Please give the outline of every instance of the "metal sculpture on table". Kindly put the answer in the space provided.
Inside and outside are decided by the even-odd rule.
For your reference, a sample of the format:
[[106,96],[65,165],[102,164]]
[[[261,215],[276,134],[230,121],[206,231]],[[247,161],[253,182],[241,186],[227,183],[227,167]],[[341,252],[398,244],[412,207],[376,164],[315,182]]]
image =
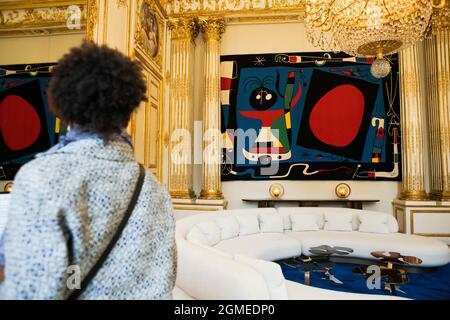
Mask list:
[[347,255],[353,252],[353,249],[350,248],[337,246],[333,247],[326,245],[320,245],[322,246],[312,247],[308,251],[313,255],[309,256],[302,255],[294,259],[298,264],[299,269],[304,272],[305,282],[306,285],[310,285],[310,272],[315,271],[323,272],[327,279],[333,282],[339,284],[343,283],[330,272],[335,265],[335,263],[330,260],[331,255]]
[[[385,279],[385,283],[384,290],[388,291],[395,296],[397,291],[399,292],[406,293],[400,289],[400,285],[403,285],[409,283],[409,279],[407,271],[404,267],[410,265],[417,265],[423,263],[420,258],[412,256],[406,256],[396,252],[375,251],[370,254],[387,265],[380,265],[380,270],[382,279]],[[353,269],[353,273],[362,274],[367,278],[372,274],[367,272],[367,266],[362,266]]]

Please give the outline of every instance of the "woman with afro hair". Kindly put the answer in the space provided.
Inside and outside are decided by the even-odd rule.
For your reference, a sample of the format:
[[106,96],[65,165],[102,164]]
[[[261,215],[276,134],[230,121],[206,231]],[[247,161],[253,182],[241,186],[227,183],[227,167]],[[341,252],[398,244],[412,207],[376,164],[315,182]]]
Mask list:
[[[174,222],[170,197],[149,171],[143,171],[135,159],[131,142],[125,130],[132,113],[146,97],[146,84],[139,64],[115,50],[85,41],[80,47],[74,48],[59,61],[50,82],[48,91],[53,111],[70,128],[68,134],[55,146],[46,152],[37,155],[35,159],[24,165],[16,175],[4,237],[5,271],[4,281],[0,286],[0,299],[68,299],[81,287],[83,291],[78,295],[78,299],[171,299],[176,273]],[[94,275],[91,270],[96,266],[114,237],[119,237]],[[140,181],[142,186],[134,202],[132,198]],[[126,219],[128,210],[130,215],[121,232],[119,227]]]

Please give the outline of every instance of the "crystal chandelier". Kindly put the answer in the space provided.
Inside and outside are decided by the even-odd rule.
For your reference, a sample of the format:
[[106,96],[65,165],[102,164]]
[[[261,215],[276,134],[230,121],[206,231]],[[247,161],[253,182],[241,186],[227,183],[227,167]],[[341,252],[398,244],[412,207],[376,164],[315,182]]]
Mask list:
[[305,22],[308,40],[314,45],[324,50],[331,51],[343,51],[351,55],[363,57],[372,56],[377,57],[376,62],[372,66],[372,74],[380,79],[390,73],[390,64],[384,57],[409,46],[422,39],[427,28],[433,11],[433,7],[442,7],[446,0],[438,0],[441,2],[435,5],[432,0],[306,0],[306,13]]

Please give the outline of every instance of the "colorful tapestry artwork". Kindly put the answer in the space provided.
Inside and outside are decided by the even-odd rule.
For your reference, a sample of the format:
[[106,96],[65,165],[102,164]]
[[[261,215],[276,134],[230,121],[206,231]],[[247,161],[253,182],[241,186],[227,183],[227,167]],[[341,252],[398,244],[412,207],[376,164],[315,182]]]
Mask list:
[[33,65],[16,65],[0,66],[0,180],[7,180],[13,179],[20,166],[32,159],[35,154],[46,150],[57,142],[60,131],[60,126],[59,122],[50,110],[46,91],[51,74],[51,64],[37,64]]
[[373,58],[355,58],[342,53],[297,53],[221,56],[221,104],[223,149],[222,180],[284,179],[291,180],[401,180],[400,149],[400,132],[398,78],[398,56],[391,56],[392,73],[383,79],[377,79],[369,73]]

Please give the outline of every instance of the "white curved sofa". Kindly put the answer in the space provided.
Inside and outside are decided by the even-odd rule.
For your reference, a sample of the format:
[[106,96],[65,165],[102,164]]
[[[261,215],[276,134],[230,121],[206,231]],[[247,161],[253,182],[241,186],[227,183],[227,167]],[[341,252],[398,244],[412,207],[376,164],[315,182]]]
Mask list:
[[350,247],[355,251],[348,256],[373,259],[370,252],[375,251],[395,251],[405,255],[417,256],[423,260],[422,267],[442,266],[450,262],[450,251],[447,245],[437,240],[419,236],[398,233],[398,224],[393,216],[383,213],[361,210],[338,208],[300,208],[267,208],[226,210],[218,212],[197,214],[177,221],[176,236],[178,255],[178,268],[176,286],[174,293],[174,299],[226,299],[238,300],[245,299],[398,299],[397,297],[346,293],[316,288],[285,280],[278,264],[270,262],[303,254],[309,255],[309,248],[322,245]]

